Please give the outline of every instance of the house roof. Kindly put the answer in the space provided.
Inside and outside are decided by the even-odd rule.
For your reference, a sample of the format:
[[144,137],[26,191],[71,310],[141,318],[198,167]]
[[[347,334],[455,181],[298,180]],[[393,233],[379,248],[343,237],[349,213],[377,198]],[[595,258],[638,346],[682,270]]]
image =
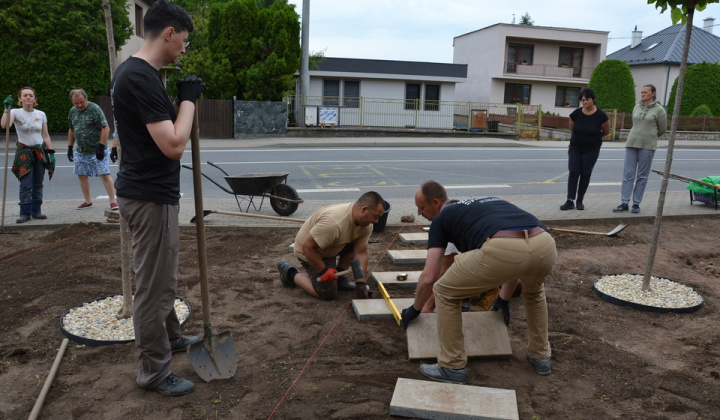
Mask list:
[[[420,62],[366,59],[340,58],[327,57],[318,64],[319,72],[385,74],[436,77],[467,78],[467,64],[461,64]],[[311,68],[310,73],[314,72]]]
[[[606,59],[616,59],[624,61],[629,65],[666,64],[680,64],[685,40],[685,25],[674,25],[645,38],[635,47],[628,46],[608,55]],[[693,26],[688,59],[688,65],[702,62],[720,62],[720,37],[700,28]]]

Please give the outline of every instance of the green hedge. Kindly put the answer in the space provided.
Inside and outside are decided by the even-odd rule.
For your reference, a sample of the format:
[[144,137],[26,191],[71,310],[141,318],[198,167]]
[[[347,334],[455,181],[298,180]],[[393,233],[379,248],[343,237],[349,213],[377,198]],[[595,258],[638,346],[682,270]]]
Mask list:
[[598,64],[592,73],[588,86],[594,90],[597,98],[596,102],[596,106],[601,109],[616,109],[620,112],[631,113],[635,104],[635,84],[628,64],[620,60],[604,60]]
[[[106,31],[101,0],[24,0],[15,2],[3,1],[0,13],[0,96],[12,95],[15,100],[21,87],[32,86],[37,92],[37,108],[47,113],[49,131],[55,133],[66,132],[68,128],[67,117],[72,104],[68,95],[72,88],[84,88],[91,98],[96,95],[108,95],[110,82],[109,64]],[[114,36],[117,51],[131,36],[131,25],[127,15],[125,0],[110,0],[113,17]]]
[[[703,62],[687,66],[683,92],[679,115],[690,115],[697,108],[702,105],[707,105],[712,115],[720,115],[720,64]],[[668,114],[671,115],[674,109],[678,79],[676,78],[673,84],[668,105]]]

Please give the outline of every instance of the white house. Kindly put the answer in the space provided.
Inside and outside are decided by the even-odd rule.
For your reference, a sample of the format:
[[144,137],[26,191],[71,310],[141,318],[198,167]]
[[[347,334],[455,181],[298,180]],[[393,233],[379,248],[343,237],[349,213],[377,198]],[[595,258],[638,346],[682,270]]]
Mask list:
[[[685,25],[675,25],[642,39],[642,31],[633,31],[630,45],[608,55],[607,59],[616,59],[624,61],[629,65],[636,87],[636,99],[640,99],[640,91],[645,84],[653,84],[657,90],[657,97],[660,102],[666,105],[674,82],[678,76],[685,39]],[[688,65],[703,62],[720,63],[720,37],[712,34],[714,18],[705,18],[703,29],[693,27],[688,58]]]
[[[468,66],[463,64],[400,61],[327,57],[319,63],[317,70],[309,69],[310,84],[306,103],[323,107],[338,108],[340,125],[380,126],[398,126],[397,118],[403,119],[403,125],[438,128],[452,128],[453,103],[456,99],[456,84],[466,81]],[[393,104],[393,115],[388,115],[389,104]]]
[[492,103],[541,105],[543,111],[566,116],[578,105],[578,95],[581,88],[586,86],[593,70],[606,56],[608,31],[600,31],[498,23],[454,38],[454,63],[468,65],[467,81],[456,86],[456,100]]

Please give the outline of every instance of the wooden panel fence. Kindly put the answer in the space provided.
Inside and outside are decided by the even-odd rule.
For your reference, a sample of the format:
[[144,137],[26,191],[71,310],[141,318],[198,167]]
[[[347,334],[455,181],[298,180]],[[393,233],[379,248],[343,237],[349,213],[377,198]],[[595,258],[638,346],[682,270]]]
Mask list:
[[[198,99],[198,109],[200,128],[200,138],[234,138],[234,112],[232,100],[207,99]],[[112,131],[114,126],[112,109],[109,96],[97,96],[92,100],[102,108],[105,114]]]

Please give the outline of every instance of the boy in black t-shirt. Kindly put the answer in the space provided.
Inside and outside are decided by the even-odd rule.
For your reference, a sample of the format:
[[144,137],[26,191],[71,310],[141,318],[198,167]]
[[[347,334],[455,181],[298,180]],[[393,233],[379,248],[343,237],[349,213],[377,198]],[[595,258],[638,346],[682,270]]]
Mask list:
[[179,225],[178,220],[180,189],[179,184],[180,160],[190,135],[196,102],[204,86],[198,77],[188,76],[178,81],[178,97],[175,106],[170,100],[158,73],[159,69],[165,65],[176,61],[185,50],[188,34],[194,30],[192,20],[184,9],[166,0],[158,0],[148,10],[144,19],[144,40],[140,51],[120,65],[112,82],[111,93],[112,104],[122,145],[123,154],[115,185],[121,215],[127,222],[133,238],[133,255],[136,283],[133,311],[133,320],[138,358],[137,386],[167,395],[182,395],[193,391],[195,385],[169,371],[173,353],[183,351],[190,345],[199,341],[199,337],[182,337],[178,320],[174,310],[176,292],[179,242]]

